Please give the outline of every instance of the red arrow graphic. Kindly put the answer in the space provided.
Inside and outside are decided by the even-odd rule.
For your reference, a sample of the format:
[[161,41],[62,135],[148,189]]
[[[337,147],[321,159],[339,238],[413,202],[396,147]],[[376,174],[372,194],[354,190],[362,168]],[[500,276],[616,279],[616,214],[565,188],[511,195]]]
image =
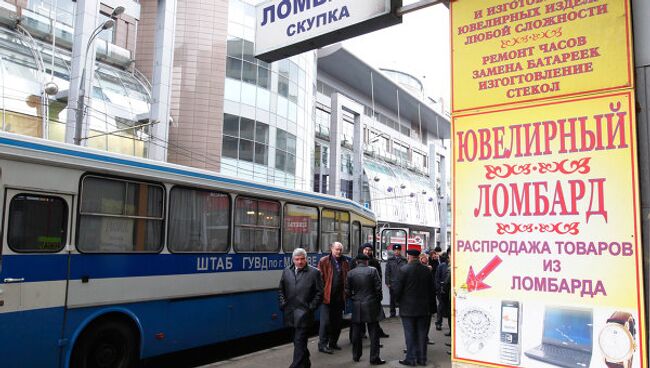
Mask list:
[[491,273],[502,263],[502,259],[498,256],[495,256],[479,273],[475,275],[472,265],[470,267],[466,282],[468,292],[476,291],[486,289],[492,287],[482,281]]

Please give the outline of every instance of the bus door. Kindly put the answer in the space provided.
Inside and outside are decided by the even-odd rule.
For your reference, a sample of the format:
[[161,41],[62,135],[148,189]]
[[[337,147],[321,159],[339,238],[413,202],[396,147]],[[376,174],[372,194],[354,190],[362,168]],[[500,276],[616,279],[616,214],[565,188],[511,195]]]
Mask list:
[[386,228],[381,230],[380,241],[379,245],[380,247],[381,260],[386,261],[393,255],[393,246],[397,244],[401,245],[402,252],[402,256],[406,256],[405,255],[407,245],[408,233],[408,229],[392,228]]
[[[383,271],[383,275],[386,275],[386,261],[393,256],[393,246],[398,243],[402,249],[402,257],[405,254],[408,236],[408,229],[389,228],[385,228],[381,230],[379,238],[379,244],[376,245],[379,247],[379,252],[376,253],[380,255],[378,258],[382,261],[381,265]],[[382,280],[383,290],[383,294],[382,305],[390,305],[390,294],[385,280]]]
[[2,239],[0,250],[0,342],[0,360],[3,366],[12,367],[25,366],[25,357],[30,357],[29,366],[52,367],[58,366],[59,346],[62,330],[68,274],[68,255],[66,244],[69,244],[72,196],[16,189],[7,189],[5,193]]

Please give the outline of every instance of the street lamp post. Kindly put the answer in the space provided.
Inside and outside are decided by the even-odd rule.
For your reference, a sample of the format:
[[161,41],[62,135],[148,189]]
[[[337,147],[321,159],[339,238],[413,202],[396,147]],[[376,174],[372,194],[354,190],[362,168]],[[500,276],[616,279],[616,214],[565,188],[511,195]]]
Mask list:
[[[75,126],[74,145],[81,145],[82,135],[82,129],[84,120],[85,98],[85,75],[89,50],[95,39],[102,31],[110,29],[115,26],[115,20],[113,19],[123,13],[125,9],[123,6],[118,6],[113,11],[110,18],[97,27],[91,34],[91,35],[86,46],[85,52],[83,55],[83,65],[79,87],[79,95],[77,101],[77,108],[75,114]],[[92,70],[91,75],[90,88],[92,88]]]

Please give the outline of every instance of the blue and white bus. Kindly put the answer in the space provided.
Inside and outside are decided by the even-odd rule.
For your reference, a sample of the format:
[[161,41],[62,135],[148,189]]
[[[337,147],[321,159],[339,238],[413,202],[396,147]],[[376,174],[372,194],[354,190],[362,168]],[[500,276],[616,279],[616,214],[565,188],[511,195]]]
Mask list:
[[2,191],[2,245],[0,249],[0,366],[4,368],[25,367],[131,367],[140,359],[280,329],[282,325],[276,292],[281,270],[290,262],[291,251],[297,246],[306,247],[313,265],[333,241],[342,241],[348,254],[355,254],[361,241],[374,236],[376,223],[373,213],[349,200],[239,180],[196,169],[3,133],[0,137],[0,184]]

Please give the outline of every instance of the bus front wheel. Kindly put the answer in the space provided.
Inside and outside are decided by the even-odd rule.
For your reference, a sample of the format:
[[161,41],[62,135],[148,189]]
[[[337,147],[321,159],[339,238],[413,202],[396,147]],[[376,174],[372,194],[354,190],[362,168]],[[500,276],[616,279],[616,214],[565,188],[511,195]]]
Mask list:
[[136,363],[137,342],[132,328],[124,322],[108,320],[100,322],[93,326],[91,326],[81,334],[73,350],[71,360],[71,368],[134,368]]

